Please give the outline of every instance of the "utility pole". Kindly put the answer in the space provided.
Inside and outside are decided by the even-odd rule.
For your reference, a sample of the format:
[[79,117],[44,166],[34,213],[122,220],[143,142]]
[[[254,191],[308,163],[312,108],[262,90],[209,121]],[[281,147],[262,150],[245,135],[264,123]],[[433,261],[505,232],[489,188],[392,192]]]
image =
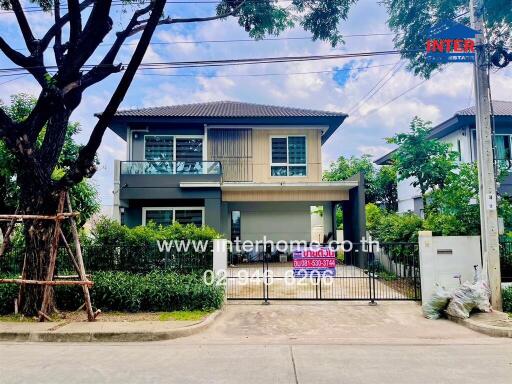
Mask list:
[[483,0],[470,0],[471,27],[478,32],[475,41],[475,60],[474,67],[476,110],[476,128],[480,205],[481,235],[483,258],[483,277],[487,278],[491,292],[491,302],[493,309],[502,310],[501,284],[498,224],[496,186],[491,123],[491,104],[489,88],[488,67],[488,56],[486,52],[485,39],[483,32]]

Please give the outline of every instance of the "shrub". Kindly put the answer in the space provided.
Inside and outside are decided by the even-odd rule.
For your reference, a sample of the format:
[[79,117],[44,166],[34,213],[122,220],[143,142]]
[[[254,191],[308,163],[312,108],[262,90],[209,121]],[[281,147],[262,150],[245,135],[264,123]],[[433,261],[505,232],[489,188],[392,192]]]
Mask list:
[[[181,310],[209,310],[221,308],[224,299],[222,287],[206,285],[200,274],[179,274],[171,272],[158,271],[143,275],[121,272],[96,272],[93,277],[94,285],[90,290],[91,298],[94,307],[106,311],[136,312],[141,311],[160,311],[167,312]],[[56,308],[66,310],[76,310],[83,302],[82,288],[76,286],[56,286],[55,291]],[[7,314],[12,313],[14,300],[17,296],[19,286],[12,284],[0,284],[0,314]]]
[[[121,272],[96,272],[93,277],[94,285],[91,291],[91,298],[94,306],[103,310],[112,311],[126,311],[130,312],[145,311],[207,310],[220,308],[223,301],[223,288],[204,284],[201,274],[179,274],[171,272],[157,271],[143,275]],[[73,287],[56,287],[56,301],[59,308],[71,310],[78,308],[83,300],[81,288]]]
[[378,240],[382,243],[403,242],[417,242],[418,231],[422,230],[423,220],[419,217],[412,213],[399,214],[395,213],[389,213],[385,211],[373,204],[368,204],[366,208],[367,218],[367,228],[373,238]]
[[504,312],[512,312],[512,287],[507,287],[509,288],[504,289],[502,293],[503,303],[503,308]]
[[[14,304],[14,300],[17,296],[19,291],[19,286],[12,284],[0,284],[0,314],[8,314],[13,312]],[[7,276],[4,278],[12,278],[12,276]]]

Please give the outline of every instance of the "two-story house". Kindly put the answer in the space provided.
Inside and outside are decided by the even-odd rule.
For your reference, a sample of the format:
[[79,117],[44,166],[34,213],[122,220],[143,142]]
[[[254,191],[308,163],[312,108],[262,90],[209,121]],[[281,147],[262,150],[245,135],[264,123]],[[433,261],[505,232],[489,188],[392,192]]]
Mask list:
[[109,128],[127,142],[127,161],[116,161],[115,182],[115,214],[121,222],[129,226],[143,225],[151,220],[164,226],[176,221],[184,224],[209,225],[229,239],[262,240],[264,236],[273,241],[311,240],[311,206],[323,206],[324,233],[336,233],[336,206],[343,206],[345,239],[358,240],[365,234],[364,187],[360,177],[338,182],[322,182],[322,146],[344,121],[347,114],[235,102],[222,101],[194,104],[118,111]]
[[[453,117],[432,128],[429,138],[443,141],[451,144],[453,150],[458,152],[458,161],[463,162],[475,162],[477,158],[475,107],[471,107],[456,112]],[[512,101],[493,101],[493,110],[494,114],[493,123],[495,130],[494,138],[495,154],[496,159],[507,167],[512,168]],[[398,212],[413,212],[419,215],[423,213],[423,202],[419,188],[412,187],[410,179],[399,182],[397,187],[398,197]],[[499,192],[503,194],[512,195],[512,173],[499,185]],[[387,164],[391,162],[394,151],[374,161],[379,165]]]

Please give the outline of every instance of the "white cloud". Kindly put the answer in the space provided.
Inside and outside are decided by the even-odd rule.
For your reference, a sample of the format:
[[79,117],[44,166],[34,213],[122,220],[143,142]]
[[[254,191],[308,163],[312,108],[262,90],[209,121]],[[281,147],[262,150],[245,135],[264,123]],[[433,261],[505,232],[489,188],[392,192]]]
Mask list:
[[357,147],[357,149],[361,154],[362,155],[369,155],[374,158],[377,158],[384,155],[390,151],[390,147],[377,145],[378,146],[368,146],[362,145]]

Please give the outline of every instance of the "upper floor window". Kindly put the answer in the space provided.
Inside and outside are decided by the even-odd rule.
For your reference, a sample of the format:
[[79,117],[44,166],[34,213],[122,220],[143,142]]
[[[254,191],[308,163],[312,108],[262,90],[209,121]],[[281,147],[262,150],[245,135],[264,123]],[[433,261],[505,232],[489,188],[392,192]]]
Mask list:
[[271,176],[307,176],[306,147],[306,136],[287,136],[285,137],[271,137]]
[[194,136],[186,137],[167,135],[146,135],[144,138],[144,158],[148,163],[147,165],[148,169],[146,173],[163,174],[185,173],[187,174],[202,173],[203,161],[203,138]]
[[145,141],[145,160],[152,161],[160,160],[167,161],[174,161],[174,140],[173,136],[147,135],[144,137]]

